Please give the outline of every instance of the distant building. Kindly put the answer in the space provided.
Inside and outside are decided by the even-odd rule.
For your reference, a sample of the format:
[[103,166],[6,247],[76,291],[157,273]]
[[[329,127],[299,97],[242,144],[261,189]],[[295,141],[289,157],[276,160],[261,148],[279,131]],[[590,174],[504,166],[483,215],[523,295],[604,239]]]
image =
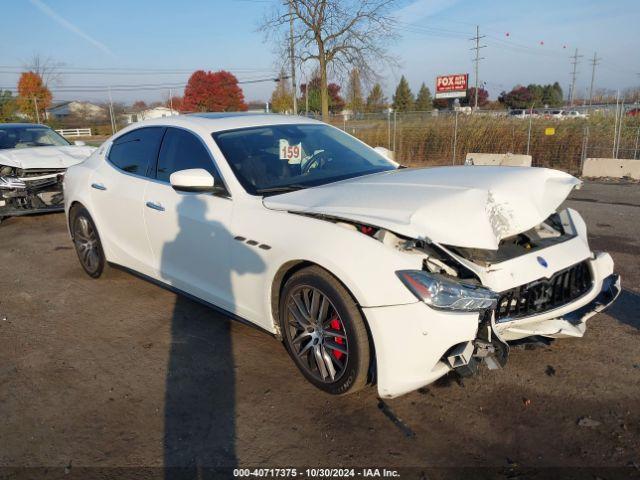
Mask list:
[[172,110],[171,108],[160,106],[151,108],[138,112],[133,112],[125,113],[124,117],[127,124],[131,124],[139,121],[160,118],[172,116],[181,114],[176,110]]
[[46,113],[48,118],[58,120],[62,120],[68,117],[75,117],[90,120],[94,120],[106,116],[106,109],[103,107],[89,102],[73,101],[60,103],[48,109]]
[[251,101],[247,104],[248,110],[247,108],[247,113],[269,113],[269,104],[261,101]]

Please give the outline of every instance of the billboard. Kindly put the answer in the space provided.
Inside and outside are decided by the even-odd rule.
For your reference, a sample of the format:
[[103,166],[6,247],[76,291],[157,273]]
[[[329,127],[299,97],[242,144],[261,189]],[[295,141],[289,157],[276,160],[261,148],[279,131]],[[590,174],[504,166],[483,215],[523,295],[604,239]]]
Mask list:
[[454,74],[452,75],[448,75],[438,76],[436,79],[435,99],[466,97],[468,85],[468,74]]

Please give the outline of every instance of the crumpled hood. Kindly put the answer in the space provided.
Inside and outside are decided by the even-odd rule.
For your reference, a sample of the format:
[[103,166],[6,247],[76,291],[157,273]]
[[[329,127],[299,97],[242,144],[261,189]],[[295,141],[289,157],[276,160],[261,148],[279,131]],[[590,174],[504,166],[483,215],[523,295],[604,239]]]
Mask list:
[[450,246],[496,250],[502,239],[528,230],[541,223],[553,213],[575,187],[581,183],[578,179],[564,172],[542,168],[479,166],[467,167],[462,166],[414,169],[403,169],[355,178],[322,186],[264,198],[263,203],[269,209],[321,214],[377,226],[412,238],[425,239]]
[[79,163],[86,159],[97,148],[88,146],[73,146],[57,146],[35,147],[15,149],[6,149],[0,150],[0,165],[8,166],[26,170],[31,169],[49,169],[66,168]]

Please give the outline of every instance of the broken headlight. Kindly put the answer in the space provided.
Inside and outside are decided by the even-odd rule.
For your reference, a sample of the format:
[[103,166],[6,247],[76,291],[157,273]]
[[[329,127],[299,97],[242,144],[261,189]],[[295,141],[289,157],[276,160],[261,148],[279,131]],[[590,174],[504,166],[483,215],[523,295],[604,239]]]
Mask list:
[[479,286],[458,282],[441,275],[418,270],[403,270],[396,273],[405,286],[419,299],[433,308],[460,311],[477,311],[496,307],[498,295],[490,290]]
[[14,176],[0,176],[0,189],[22,189],[26,188],[26,183],[19,178]]

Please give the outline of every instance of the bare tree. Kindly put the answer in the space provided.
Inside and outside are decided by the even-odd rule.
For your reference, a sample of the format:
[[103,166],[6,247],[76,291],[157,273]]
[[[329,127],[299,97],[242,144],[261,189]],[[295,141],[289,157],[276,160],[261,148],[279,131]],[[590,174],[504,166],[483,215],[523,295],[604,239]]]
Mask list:
[[63,63],[57,62],[51,57],[44,57],[36,53],[23,65],[26,70],[36,73],[41,77],[45,86],[57,85],[61,79],[60,67],[64,65]]
[[322,116],[326,122],[329,118],[328,75],[335,74],[346,76],[354,67],[358,70],[363,79],[377,78],[376,66],[381,63],[396,63],[387,53],[386,46],[395,34],[394,20],[387,16],[396,0],[288,0],[264,20],[261,29],[277,41],[281,41],[282,37],[273,32],[282,32],[282,27],[288,26],[292,15],[294,20],[295,58],[301,62],[316,61],[320,75],[321,105]]

